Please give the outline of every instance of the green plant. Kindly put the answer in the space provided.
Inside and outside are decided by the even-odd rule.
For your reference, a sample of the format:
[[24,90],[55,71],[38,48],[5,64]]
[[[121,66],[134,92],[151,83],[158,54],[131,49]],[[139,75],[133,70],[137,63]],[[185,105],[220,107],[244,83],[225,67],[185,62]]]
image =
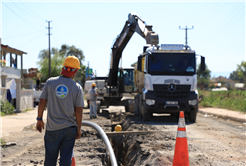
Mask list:
[[5,145],[6,143],[2,138],[1,141],[1,146]]
[[199,90],[199,95],[203,95],[203,98],[199,104],[204,107],[214,107],[223,108],[231,110],[240,111],[246,113],[246,91],[231,90],[227,91],[215,91],[217,92],[209,91],[203,91]]
[[[1,99],[1,116],[3,112],[4,115],[10,115],[14,113],[14,109],[15,109],[11,103],[10,104],[8,100],[5,100],[5,96],[3,95]],[[6,92],[2,93],[5,94],[5,93]]]

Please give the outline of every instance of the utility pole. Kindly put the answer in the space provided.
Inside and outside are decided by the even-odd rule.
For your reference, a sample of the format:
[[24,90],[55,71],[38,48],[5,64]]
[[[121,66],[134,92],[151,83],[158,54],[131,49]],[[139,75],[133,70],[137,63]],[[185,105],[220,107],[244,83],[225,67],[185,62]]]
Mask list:
[[50,22],[53,22],[51,21],[45,21],[48,22],[48,37],[49,51],[49,79],[51,76],[51,58],[50,45],[50,34],[51,36],[50,31],[51,28],[50,27]]
[[181,26],[179,26],[179,29],[184,30],[185,30],[186,46],[185,44],[186,51],[188,48],[187,35],[187,30],[191,30],[195,28],[194,27],[193,25],[192,28],[187,28],[187,25],[186,28],[181,28]]
[[89,77],[89,60],[88,63],[88,71],[87,69],[88,75],[88,79]]

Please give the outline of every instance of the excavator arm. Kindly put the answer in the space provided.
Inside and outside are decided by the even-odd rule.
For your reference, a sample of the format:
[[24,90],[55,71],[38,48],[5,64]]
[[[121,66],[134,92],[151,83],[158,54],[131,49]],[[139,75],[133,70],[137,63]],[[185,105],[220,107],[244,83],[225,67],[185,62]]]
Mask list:
[[128,14],[128,19],[125,24],[120,34],[117,38],[112,48],[111,58],[110,69],[108,79],[109,77],[108,84],[110,86],[117,86],[117,77],[119,62],[122,55],[122,53],[124,49],[134,33],[135,32],[136,32],[146,40],[146,44],[155,45],[159,44],[159,40],[158,35],[153,31],[152,30],[152,26],[150,25],[146,25],[144,20],[140,18],[137,14],[133,13]]

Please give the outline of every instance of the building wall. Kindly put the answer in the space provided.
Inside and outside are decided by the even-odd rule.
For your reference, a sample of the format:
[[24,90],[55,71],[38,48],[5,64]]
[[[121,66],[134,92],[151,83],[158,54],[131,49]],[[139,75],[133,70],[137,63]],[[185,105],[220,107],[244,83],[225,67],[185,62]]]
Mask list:
[[33,90],[21,90],[20,105],[20,110],[23,111],[27,109],[33,109]]

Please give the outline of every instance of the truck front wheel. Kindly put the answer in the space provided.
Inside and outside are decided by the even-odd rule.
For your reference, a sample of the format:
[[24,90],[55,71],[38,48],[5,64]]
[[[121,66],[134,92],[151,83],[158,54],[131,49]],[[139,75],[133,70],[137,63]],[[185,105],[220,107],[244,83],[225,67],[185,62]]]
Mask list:
[[87,108],[90,108],[90,102],[91,101],[87,100]]
[[147,110],[146,109],[142,104],[142,116],[144,121],[149,121],[151,116],[151,112]]
[[100,101],[96,101],[97,111],[96,109],[97,113],[98,115],[100,113],[101,103]]
[[189,113],[189,122],[191,122],[195,123],[196,122],[197,112],[198,111],[193,111]]

